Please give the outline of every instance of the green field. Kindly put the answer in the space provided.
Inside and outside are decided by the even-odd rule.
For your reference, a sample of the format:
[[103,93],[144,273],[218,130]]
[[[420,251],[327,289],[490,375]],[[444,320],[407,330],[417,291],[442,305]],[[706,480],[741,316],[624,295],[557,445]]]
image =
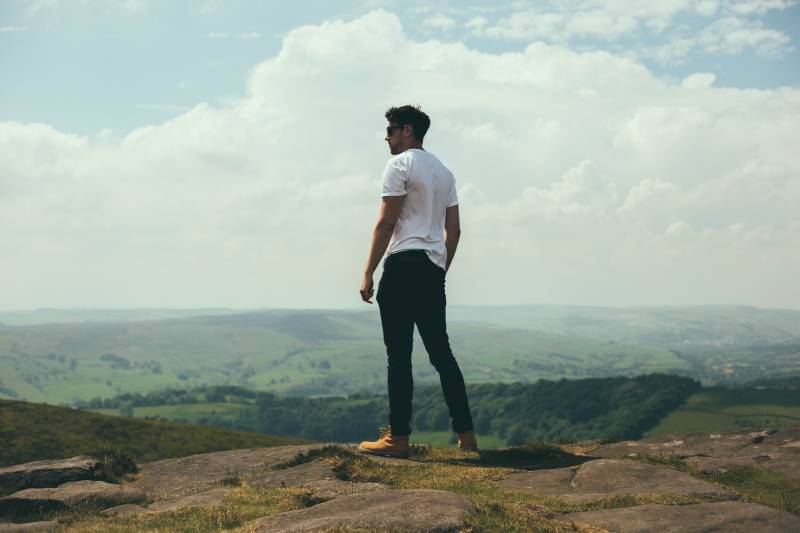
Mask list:
[[[175,421],[196,422],[213,419],[233,422],[239,419],[243,412],[253,407],[247,404],[215,402],[217,403],[202,403],[167,405],[133,407],[133,416],[139,418],[158,418]],[[120,415],[120,409],[92,409],[93,412],[106,415]]]
[[[73,405],[80,401],[169,388],[185,389],[205,385],[234,385],[285,395],[342,395],[365,391],[382,392],[386,385],[386,356],[377,314],[363,312],[273,311],[247,314],[128,322],[100,322],[0,327],[0,398]],[[449,329],[451,343],[467,383],[529,381],[544,379],[599,377],[688,370],[687,362],[663,348],[521,329],[508,329],[493,324],[453,322]],[[415,384],[439,384],[439,379],[419,338],[415,336],[413,373]]]
[[[456,445],[456,434],[450,431],[413,431],[410,440],[413,444],[425,444],[438,446],[451,447]],[[478,442],[479,448],[484,449],[498,448],[506,446],[506,440],[496,435],[476,434]]]
[[741,389],[710,388],[690,396],[685,406],[677,410],[665,418],[654,428],[646,433],[649,437],[671,433],[720,431],[748,427],[771,427],[778,428],[800,424],[800,390],[775,390]]

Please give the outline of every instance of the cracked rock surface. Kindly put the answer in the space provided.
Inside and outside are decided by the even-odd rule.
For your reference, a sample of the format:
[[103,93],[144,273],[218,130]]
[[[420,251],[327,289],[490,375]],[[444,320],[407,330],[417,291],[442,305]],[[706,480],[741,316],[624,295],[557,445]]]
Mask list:
[[800,480],[800,426],[778,430],[743,430],[712,433],[699,433],[673,434],[655,438],[648,438],[637,441],[625,441],[605,445],[591,451],[590,456],[605,458],[635,457],[645,455],[676,458],[700,469],[710,471],[733,468],[737,466],[755,466],[778,472]]
[[625,494],[639,495],[652,494],[676,494],[696,496],[714,496],[723,499],[735,499],[737,495],[716,485],[666,467],[655,466],[628,460],[597,459],[572,467],[530,471],[512,474],[508,478],[498,483],[502,488],[546,496],[554,496],[573,501],[584,501]]
[[586,524],[618,533],[647,533],[651,532],[668,533],[787,533],[793,531],[800,531],[800,517],[787,512],[752,503],[730,502],[720,502],[695,505],[661,505],[655,504],[575,513],[564,516],[563,520]]
[[287,533],[313,531],[326,528],[347,527],[398,531],[441,531],[456,530],[464,524],[465,515],[475,510],[474,505],[467,499],[447,491],[420,489],[400,489],[395,490],[339,497],[305,509],[290,511],[256,521],[251,526],[255,532],[280,532]]

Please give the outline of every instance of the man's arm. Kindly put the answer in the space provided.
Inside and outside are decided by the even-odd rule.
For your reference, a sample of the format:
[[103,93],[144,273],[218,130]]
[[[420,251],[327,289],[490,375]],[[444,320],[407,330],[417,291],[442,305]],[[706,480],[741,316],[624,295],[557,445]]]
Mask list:
[[405,195],[400,196],[387,196],[382,198],[379,216],[373,232],[373,237],[360,291],[362,300],[368,303],[373,303],[370,299],[373,294],[373,275],[388,246],[399,216]]
[[446,209],[445,226],[445,245],[447,253],[446,268],[446,272],[449,268],[456,252],[461,232],[460,228],[459,211],[458,205],[454,205]]

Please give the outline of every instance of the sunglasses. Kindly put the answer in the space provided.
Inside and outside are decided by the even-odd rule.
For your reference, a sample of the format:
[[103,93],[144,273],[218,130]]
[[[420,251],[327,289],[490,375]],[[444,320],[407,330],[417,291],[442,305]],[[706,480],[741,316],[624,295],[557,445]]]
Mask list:
[[394,130],[403,128],[405,126],[403,125],[390,125],[386,127],[387,136],[391,136],[392,135]]

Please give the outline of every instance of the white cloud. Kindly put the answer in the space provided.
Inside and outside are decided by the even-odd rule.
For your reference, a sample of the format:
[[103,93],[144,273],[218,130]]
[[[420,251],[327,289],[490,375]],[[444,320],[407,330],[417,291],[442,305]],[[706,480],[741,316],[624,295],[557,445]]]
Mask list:
[[28,27],[10,26],[0,26],[0,33],[8,33],[21,32],[28,31]]
[[423,25],[429,28],[442,31],[446,31],[451,29],[456,26],[456,21],[452,18],[442,14],[438,14],[428,17],[423,20]]
[[252,69],[243,100],[227,106],[200,104],[172,119],[135,130],[118,142],[109,131],[93,140],[57,131],[46,125],[0,122],[0,238],[8,249],[0,289],[6,306],[67,305],[212,305],[293,307],[358,305],[357,289],[379,203],[379,176],[388,155],[381,133],[385,108],[401,103],[421,103],[434,120],[425,144],[456,173],[462,205],[463,238],[448,283],[451,303],[573,302],[590,304],[733,303],[794,307],[800,299],[796,276],[800,268],[800,231],[800,159],[796,154],[800,90],[739,90],[714,87],[712,73],[698,73],[678,82],[658,78],[636,61],[606,52],[580,52],[538,42],[516,53],[480,53],[457,43],[415,42],[408,37],[395,16],[379,11],[354,19],[298,28],[286,34],[280,52]]
[[720,6],[719,0],[700,0],[695,4],[694,8],[697,13],[703,16],[709,17],[716,14]]
[[222,4],[220,0],[203,0],[200,4],[198,8],[198,12],[203,15],[212,15],[218,12]]
[[712,73],[702,72],[704,73],[694,73],[684,78],[681,83],[682,87],[689,89],[704,89],[712,86],[716,76]]
[[738,54],[749,47],[755,50],[760,54],[766,56],[777,56],[789,50],[790,37],[782,32],[764,28],[762,22],[749,22],[739,18],[727,17],[718,20],[703,30],[699,36],[698,41],[706,52],[724,54]]
[[555,2],[532,6],[522,2],[508,14],[491,21],[483,16],[471,18],[464,26],[474,36],[494,39],[518,41],[543,41],[551,43],[565,44],[584,39],[598,40],[610,43],[626,38],[625,47],[639,57],[665,63],[681,62],[698,49],[710,54],[734,55],[750,49],[765,57],[779,57],[792,50],[791,39],[787,33],[767,27],[761,17],[770,10],[783,10],[798,4],[792,0],[749,0],[737,1],[703,0],[673,0],[658,2],[631,2],[627,0],[582,0],[568,3]]
[[731,11],[740,15],[746,15],[755,14],[762,15],[767,12],[773,10],[784,10],[792,6],[797,4],[797,0],[727,0],[726,7]]
[[480,32],[489,22],[487,18],[483,16],[476,16],[471,18],[464,23],[464,28],[471,30],[475,30],[476,32]]

